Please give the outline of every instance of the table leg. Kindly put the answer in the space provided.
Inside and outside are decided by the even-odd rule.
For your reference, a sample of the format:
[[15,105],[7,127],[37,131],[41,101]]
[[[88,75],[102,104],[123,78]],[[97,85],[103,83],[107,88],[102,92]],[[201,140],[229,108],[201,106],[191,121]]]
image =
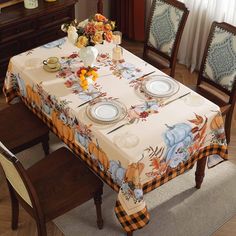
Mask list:
[[201,185],[203,181],[205,174],[205,169],[207,157],[205,157],[197,161],[197,166],[195,174],[196,188],[199,189],[201,188]]

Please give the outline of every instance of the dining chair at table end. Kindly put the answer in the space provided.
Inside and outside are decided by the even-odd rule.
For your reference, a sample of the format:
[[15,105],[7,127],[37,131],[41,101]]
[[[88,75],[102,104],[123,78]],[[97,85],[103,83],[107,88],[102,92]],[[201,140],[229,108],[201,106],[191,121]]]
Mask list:
[[6,145],[11,152],[15,154],[31,147],[39,143],[42,143],[43,148],[45,155],[49,154],[49,128],[35,115],[21,102],[20,103],[14,104],[7,107],[0,111],[0,141]]
[[146,30],[143,55],[143,59],[151,64],[161,70],[166,69],[170,69],[170,76],[174,78],[178,51],[179,47],[185,24],[187,20],[189,12],[184,3],[174,0],[153,0],[152,4]]
[[190,88],[219,106],[222,114],[225,118],[225,127],[226,139],[228,143],[230,143],[231,129],[231,125],[236,99],[236,68],[235,64],[236,54],[236,48],[230,45],[236,45],[236,27],[224,22],[220,23],[216,22],[213,22],[211,28],[206,45],[200,69],[196,86],[190,86]]
[[45,158],[38,162],[27,170],[23,167],[16,157],[0,142],[0,163],[2,166],[6,177],[11,199],[12,207],[12,229],[16,230],[18,226],[19,208],[19,203],[36,221],[38,236],[47,236],[46,222],[50,221],[61,215],[93,198],[95,203],[97,215],[97,225],[99,229],[103,229],[103,221],[101,212],[101,208],[103,188],[103,182],[84,165],[81,160],[65,147],[63,147],[51,153]]

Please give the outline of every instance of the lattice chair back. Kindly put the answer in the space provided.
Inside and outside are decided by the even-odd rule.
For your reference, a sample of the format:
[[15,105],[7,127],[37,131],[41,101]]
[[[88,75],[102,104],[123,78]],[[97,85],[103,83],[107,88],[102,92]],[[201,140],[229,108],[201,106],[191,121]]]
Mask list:
[[[236,89],[235,85],[236,77],[236,27],[233,26],[226,23],[221,23],[213,22],[203,58],[202,65],[200,72],[202,76],[199,78],[205,80],[208,82],[213,84],[213,85],[217,84],[217,87],[224,92],[231,96],[234,94],[236,94],[234,90]],[[197,82],[200,83],[200,81]]]
[[157,49],[165,54],[170,57],[171,57],[177,36],[184,14],[184,10],[177,7],[178,6],[171,5],[172,1],[160,0],[154,0],[153,3],[151,16],[149,32],[148,39],[148,45]]
[[170,69],[170,76],[174,77],[178,51],[180,42],[184,28],[186,22],[188,17],[189,12],[184,3],[180,2],[176,0],[153,0],[150,13],[146,31],[145,43],[144,44],[143,59],[150,63],[159,69]]
[[5,175],[8,181],[13,188],[17,193],[29,206],[33,207],[33,206],[29,193],[25,184],[16,166],[21,165],[16,157],[0,142],[0,163],[2,166],[5,173]]

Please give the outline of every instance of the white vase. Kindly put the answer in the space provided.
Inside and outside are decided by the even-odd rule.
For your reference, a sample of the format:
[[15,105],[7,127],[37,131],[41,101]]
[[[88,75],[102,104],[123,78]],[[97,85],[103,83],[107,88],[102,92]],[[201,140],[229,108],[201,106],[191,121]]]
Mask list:
[[98,49],[93,46],[86,46],[88,47],[81,48],[79,52],[79,55],[84,64],[85,67],[89,67],[87,66],[93,67],[95,62],[96,62],[96,59],[98,55]]

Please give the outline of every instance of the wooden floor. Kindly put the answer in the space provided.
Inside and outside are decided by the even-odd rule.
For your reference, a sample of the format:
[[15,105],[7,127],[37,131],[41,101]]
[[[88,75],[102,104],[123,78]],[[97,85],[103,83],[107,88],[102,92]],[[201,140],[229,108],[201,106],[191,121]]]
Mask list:
[[[16,231],[12,231],[10,226],[11,218],[11,210],[9,198],[9,194],[7,188],[5,180],[4,180],[2,171],[0,168],[0,236],[36,236],[37,234],[35,222],[31,218],[23,209],[20,209],[19,225],[19,229]],[[185,66],[178,64],[175,78],[184,84],[193,84],[196,82],[197,74],[195,73],[190,73]],[[211,236],[236,236],[236,216],[235,216],[215,233]],[[231,139],[231,143],[229,149],[229,157],[231,161],[236,163],[236,123],[235,118],[232,126],[233,132]],[[127,42],[123,45],[138,56],[142,56],[142,44],[138,43]],[[63,236],[59,229],[52,223],[48,223],[47,228],[48,232],[48,236]],[[2,95],[0,95],[0,109],[4,107],[5,103]],[[106,228],[106,222],[104,226]],[[187,236],[192,236],[190,235],[184,235]]]

